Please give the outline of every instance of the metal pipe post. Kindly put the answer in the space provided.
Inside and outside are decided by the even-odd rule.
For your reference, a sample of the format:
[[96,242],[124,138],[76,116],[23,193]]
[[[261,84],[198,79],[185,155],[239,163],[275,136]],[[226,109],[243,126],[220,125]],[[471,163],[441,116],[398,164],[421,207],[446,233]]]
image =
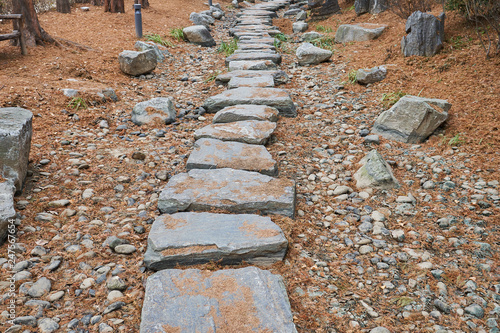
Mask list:
[[134,4],[135,16],[135,24],[136,34],[138,38],[142,38],[143,34],[142,27],[142,19],[141,8],[141,4]]

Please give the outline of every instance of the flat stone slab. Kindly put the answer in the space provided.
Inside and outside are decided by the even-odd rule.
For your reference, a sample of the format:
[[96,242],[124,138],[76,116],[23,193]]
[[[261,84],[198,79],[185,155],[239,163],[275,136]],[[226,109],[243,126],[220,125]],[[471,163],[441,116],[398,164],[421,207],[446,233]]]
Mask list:
[[194,145],[194,149],[187,160],[186,170],[197,169],[209,169],[228,168],[258,172],[270,176],[276,176],[278,172],[277,164],[265,147],[261,145],[254,145],[237,142],[223,141],[215,139],[202,138],[196,141]]
[[229,62],[228,66],[228,70],[230,71],[245,70],[269,70],[276,69],[277,67],[275,63],[273,61],[269,60],[243,60],[241,61],[233,61]]
[[242,44],[263,44],[274,45],[275,39],[271,37],[258,37],[248,36],[244,36],[239,39],[239,43]]
[[208,125],[195,131],[194,135],[195,139],[208,138],[216,139],[224,141],[233,141],[257,145],[264,145],[277,127],[275,122],[248,120],[246,121],[241,121],[230,123],[219,123]]
[[279,53],[273,52],[275,53],[263,52],[253,52],[249,53],[236,53],[226,58],[226,64],[233,61],[242,61],[269,60],[275,63],[276,64],[280,64],[282,59],[281,55]]
[[140,333],[169,333],[173,332],[186,333],[197,332],[201,333],[218,332],[260,332],[297,333],[282,276],[254,267],[222,270],[213,272],[205,270],[189,269],[184,270],[174,269],[163,270],[154,274],[147,279],[146,290],[141,319]]
[[219,83],[226,83],[230,81],[234,77],[248,78],[252,78],[259,77],[263,75],[270,75],[273,77],[275,85],[286,84],[289,80],[288,75],[284,71],[280,70],[266,70],[260,71],[240,70],[232,71],[227,73],[219,74],[216,79]]
[[273,45],[265,44],[240,44],[239,42],[238,46],[238,50],[244,51],[247,50],[252,50],[263,51],[265,52],[269,50],[276,51],[276,49]]
[[2,182],[0,185],[0,246],[6,241],[9,229],[9,221],[15,217],[16,213],[14,207],[14,195],[15,189],[13,185],[9,182]]
[[246,17],[242,18],[238,18],[237,21],[237,27],[259,25],[272,26],[272,19],[261,17],[263,18],[253,18]]
[[287,91],[282,89],[272,88],[258,88],[240,87],[242,88],[230,89],[209,98],[204,102],[203,107],[209,112],[216,112],[228,106],[241,104],[264,105],[274,107],[279,110],[281,115],[293,117],[297,116],[296,107]]
[[266,38],[275,36],[281,33],[281,31],[276,29],[257,29],[255,30],[243,28],[241,29],[232,29],[230,35],[239,38],[251,36],[249,37],[262,37]]
[[277,14],[273,11],[255,9],[246,9],[242,11],[236,16],[250,16],[259,17],[261,16],[274,18],[277,17]]
[[355,41],[366,41],[375,39],[380,36],[387,26],[383,25],[367,23],[361,23],[357,24],[348,24],[340,25],[337,30],[335,37],[335,41],[338,43],[343,43]]
[[17,195],[22,191],[23,186],[27,173],[32,134],[32,121],[33,115],[31,111],[17,107],[10,107],[6,108],[0,108],[0,173],[3,177],[11,182],[15,187]]
[[266,76],[261,76],[253,78],[245,78],[235,77],[230,80],[228,84],[228,89],[233,89],[241,87],[259,87],[263,88],[270,87],[274,87],[275,85],[273,77],[270,75],[264,75]]
[[269,121],[276,122],[278,118],[279,111],[272,107],[261,105],[233,105],[225,108],[219,111],[214,115],[213,119],[213,123],[228,123],[232,122],[250,120],[265,121]]
[[207,263],[212,261],[227,265],[237,264],[245,261],[252,264],[269,265],[282,260],[286,252],[288,243],[281,229],[267,217],[250,214],[224,214],[185,212],[170,215],[166,214],[159,216],[153,224],[148,237],[148,245],[144,260],[146,267],[155,271],[176,267],[176,265],[187,266]]
[[159,196],[158,205],[160,212],[169,214],[184,211],[209,211],[213,209],[222,209],[234,213],[245,213],[278,214],[294,218],[295,207],[295,182],[287,179],[275,178],[255,172],[225,168],[212,170],[194,169],[186,173],[181,173],[173,176],[164,188]]

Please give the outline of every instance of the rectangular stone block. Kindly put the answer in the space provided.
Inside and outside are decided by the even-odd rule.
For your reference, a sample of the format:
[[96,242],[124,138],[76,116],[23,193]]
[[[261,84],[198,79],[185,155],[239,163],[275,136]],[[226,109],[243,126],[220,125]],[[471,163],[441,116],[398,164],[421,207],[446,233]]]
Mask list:
[[3,177],[12,183],[15,187],[17,194],[21,192],[27,173],[32,134],[32,113],[26,109],[15,107],[0,108],[0,171]]
[[159,198],[158,205],[160,212],[168,214],[185,211],[209,211],[213,209],[222,209],[234,213],[247,213],[278,214],[294,218],[295,208],[295,181],[270,177],[259,173],[225,168],[225,169],[206,170],[196,169],[191,170],[187,173],[178,174],[173,176],[162,191]]
[[208,138],[216,139],[226,141],[233,141],[256,145],[264,145],[277,127],[275,122],[248,120],[246,121],[242,121],[230,123],[220,123],[208,125],[195,131],[194,135],[195,139]]
[[173,269],[163,270],[150,276],[147,281],[140,328],[140,333],[166,333],[177,332],[181,333],[238,332],[254,332],[297,333],[282,277],[254,267],[247,268],[222,270],[214,272],[191,269],[183,270]]
[[183,266],[202,264],[212,261],[227,265],[238,264],[244,261],[252,264],[269,265],[282,260],[285,254],[288,243],[281,229],[267,217],[249,214],[221,214],[188,212],[186,213],[166,214],[158,217],[153,224],[148,239],[148,247],[145,255],[144,262],[149,269],[158,270],[173,268],[178,265]]
[[230,142],[213,139],[204,138],[196,141],[194,145],[194,149],[187,160],[186,170],[197,169],[213,169],[228,168],[258,172],[270,176],[276,176],[278,172],[277,163],[272,157],[265,147],[260,145],[253,145],[236,142]]
[[279,111],[276,109],[271,107],[260,105],[233,105],[225,108],[219,111],[214,115],[213,119],[213,123],[227,123],[231,122],[251,120],[266,121],[276,122],[278,119]]
[[261,76],[253,78],[245,78],[235,77],[230,80],[228,84],[228,89],[233,89],[241,87],[251,87],[270,88],[275,86],[273,77],[269,75],[264,75],[266,76]]
[[0,245],[2,245],[6,240],[8,233],[9,221],[15,217],[16,213],[14,207],[14,193],[15,189],[13,185],[9,182],[2,182],[0,185]]
[[256,88],[240,87],[242,88],[231,89],[209,98],[204,102],[203,107],[209,112],[216,112],[228,106],[241,104],[264,105],[273,107],[279,110],[281,115],[286,116],[295,117],[297,114],[296,107],[291,98],[290,95],[286,90],[274,88]]

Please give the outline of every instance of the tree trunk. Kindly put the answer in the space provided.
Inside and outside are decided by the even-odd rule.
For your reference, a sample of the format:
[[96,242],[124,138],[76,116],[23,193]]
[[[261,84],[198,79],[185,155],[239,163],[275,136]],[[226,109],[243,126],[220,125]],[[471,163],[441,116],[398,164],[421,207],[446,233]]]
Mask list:
[[56,41],[46,32],[41,27],[38,20],[37,14],[34,7],[33,0],[12,0],[13,9],[13,13],[18,14],[22,14],[24,21],[24,26],[23,33],[27,47],[33,47],[37,45],[44,45],[44,43],[56,43]]
[[124,0],[104,0],[104,8],[105,12],[118,13],[125,13],[125,11]]
[[149,8],[150,4],[149,5],[149,0],[134,0],[134,3],[137,4],[141,4],[141,8]]
[[311,18],[316,19],[321,19],[326,18],[340,11],[340,7],[337,0],[308,0],[308,5],[311,10]]
[[71,13],[71,7],[69,1],[70,0],[56,0],[56,8],[57,12],[62,13]]
[[104,0],[91,0],[90,3],[95,6],[103,6],[104,4]]

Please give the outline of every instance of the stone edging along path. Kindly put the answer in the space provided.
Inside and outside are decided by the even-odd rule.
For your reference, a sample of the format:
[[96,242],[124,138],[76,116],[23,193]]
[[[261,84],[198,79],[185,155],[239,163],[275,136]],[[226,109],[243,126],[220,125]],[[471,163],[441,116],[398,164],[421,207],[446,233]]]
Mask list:
[[[218,261],[222,264],[236,264],[245,261],[252,264],[269,265],[283,259],[288,244],[281,229],[268,217],[255,214],[278,214],[293,218],[295,213],[295,181],[278,177],[277,165],[264,146],[276,127],[277,115],[293,117],[297,115],[296,107],[287,91],[273,87],[281,82],[286,74],[276,68],[282,58],[273,47],[274,35],[280,32],[270,23],[278,10],[289,4],[290,0],[272,0],[244,9],[238,14],[237,25],[230,32],[239,38],[238,50],[225,60],[230,72],[218,78],[229,82],[227,91],[206,100],[203,106],[208,112],[216,113],[213,124],[195,131],[195,149],[188,160],[186,173],[177,174],[170,179],[160,195],[158,207],[162,214],[153,224],[148,239],[148,246],[144,260],[148,268],[159,271],[148,278],[140,328],[140,333],[167,332],[297,332],[282,277],[255,267],[222,270],[213,272],[194,269],[171,269],[175,267]],[[227,214],[211,213],[222,208]]]

